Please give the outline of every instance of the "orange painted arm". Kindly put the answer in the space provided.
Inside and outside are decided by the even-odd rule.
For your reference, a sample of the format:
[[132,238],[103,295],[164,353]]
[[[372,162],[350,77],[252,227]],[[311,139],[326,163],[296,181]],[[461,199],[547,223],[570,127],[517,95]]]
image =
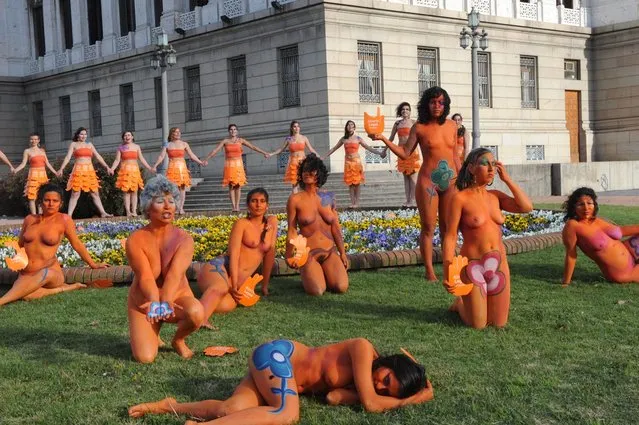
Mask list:
[[577,237],[575,229],[575,224],[574,220],[568,220],[564,226],[562,233],[562,239],[565,249],[565,257],[562,284],[566,286],[570,284],[575,268],[577,257]]

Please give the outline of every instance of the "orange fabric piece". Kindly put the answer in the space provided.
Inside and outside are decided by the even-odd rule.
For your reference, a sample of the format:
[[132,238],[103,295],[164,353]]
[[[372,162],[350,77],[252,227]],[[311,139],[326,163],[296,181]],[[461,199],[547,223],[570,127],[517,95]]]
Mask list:
[[19,271],[23,269],[27,266],[28,262],[28,258],[24,247],[20,247],[17,241],[13,240],[11,241],[6,241],[5,244],[6,247],[13,248],[16,252],[15,256],[5,258],[6,266],[13,271]]
[[298,171],[299,165],[303,158],[291,157],[289,161],[284,177],[284,182],[289,184],[296,185],[298,181]]
[[360,158],[346,160],[344,166],[344,176],[343,178],[346,185],[357,185],[365,183],[365,180],[363,166]]
[[356,154],[359,150],[359,143],[350,142],[346,142],[345,144],[344,142],[344,148],[346,152],[346,154],[353,155],[351,154]]
[[76,163],[69,178],[66,189],[68,191],[72,191],[97,192],[100,186],[97,176],[92,164],[91,162],[82,164]]
[[226,158],[241,158],[243,151],[241,143],[227,143],[224,145],[224,149]]
[[44,167],[45,165],[45,156],[43,155],[37,155],[29,158],[29,163],[30,167]]
[[385,123],[384,120],[384,115],[381,115],[380,108],[381,107],[377,107],[377,112],[375,116],[371,116],[365,112],[364,115],[364,127],[367,134],[379,134],[384,132]]
[[169,160],[169,162],[166,174],[167,179],[174,183],[179,187],[183,186],[190,187],[191,185],[191,176],[185,161],[183,157],[180,158],[174,157]]
[[228,346],[209,346],[204,349],[204,355],[212,357],[220,357],[226,354],[230,354],[235,353],[239,351],[236,347]]
[[24,195],[28,200],[35,200],[37,197],[37,192],[41,185],[47,183],[49,180],[46,171],[44,167],[35,167],[31,166],[29,170],[28,176],[25,184]]
[[263,280],[263,276],[259,274],[256,274],[251,277],[247,278],[237,291],[241,294],[241,298],[238,301],[239,304],[243,306],[248,307],[255,305],[259,300],[260,296],[256,294],[254,290],[256,285]]
[[303,142],[290,142],[289,145],[289,151],[292,153],[299,152],[303,152],[305,148],[305,143]]
[[247,182],[246,176],[243,163],[240,158],[233,158],[225,160],[222,185],[225,186],[231,185],[234,186],[244,186]]
[[137,151],[132,150],[128,150],[126,151],[121,151],[121,159],[124,160],[134,160],[138,159],[138,155]]
[[143,180],[140,171],[139,166],[135,163],[122,163],[120,167],[115,185],[116,187],[125,192],[128,192],[140,190],[144,188]]
[[169,158],[184,158],[184,149],[168,149],[167,147],[167,153]]
[[402,128],[397,128],[397,135],[401,137],[408,137],[410,134],[410,127],[400,127]]
[[75,150],[73,154],[75,158],[86,157],[92,157],[92,150],[89,148],[79,148]]
[[406,175],[410,175],[416,172],[418,172],[421,167],[421,161],[419,153],[416,148],[412,153],[409,158],[404,160],[400,158],[397,159],[397,170],[401,172]]

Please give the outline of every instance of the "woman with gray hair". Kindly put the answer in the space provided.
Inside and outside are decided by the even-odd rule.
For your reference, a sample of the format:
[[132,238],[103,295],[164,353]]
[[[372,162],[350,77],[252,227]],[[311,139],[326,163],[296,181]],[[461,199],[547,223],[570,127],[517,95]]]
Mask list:
[[181,197],[177,186],[161,175],[148,181],[141,195],[141,209],[149,220],[149,224],[131,234],[126,240],[126,253],[128,261],[134,273],[134,279],[129,291],[128,300],[128,316],[132,352],[135,359],[142,363],[152,363],[157,355],[160,344],[159,331],[163,322],[176,323],[178,327],[171,344],[181,357],[190,358],[195,353],[186,345],[185,338],[198,329],[203,320],[203,308],[190,289],[186,276],[186,272],[191,263],[194,250],[194,240],[183,230],[172,224]]

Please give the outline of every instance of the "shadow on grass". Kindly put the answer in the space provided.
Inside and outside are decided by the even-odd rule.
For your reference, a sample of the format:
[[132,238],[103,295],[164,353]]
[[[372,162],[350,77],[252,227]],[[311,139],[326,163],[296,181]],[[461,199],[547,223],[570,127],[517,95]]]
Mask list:
[[96,333],[93,328],[84,332],[63,331],[41,328],[27,328],[14,325],[0,327],[0,345],[10,349],[20,349],[23,359],[43,360],[49,363],[65,364],[69,362],[69,350],[86,354],[123,360],[131,360],[131,352],[128,339],[107,334]]

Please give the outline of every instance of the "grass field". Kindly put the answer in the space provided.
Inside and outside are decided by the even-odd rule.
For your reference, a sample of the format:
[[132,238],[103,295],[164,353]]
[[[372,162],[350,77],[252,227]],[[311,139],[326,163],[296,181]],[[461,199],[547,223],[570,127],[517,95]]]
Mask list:
[[[452,299],[440,285],[422,282],[423,269],[415,267],[352,273],[349,293],[312,298],[305,295],[297,278],[273,278],[272,295],[252,308],[213,318],[220,331],[200,330],[187,341],[199,353],[208,345],[235,345],[241,352],[221,358],[196,357],[185,362],[170,350],[163,350],[154,364],[142,365],[131,361],[126,316],[127,287],[78,291],[29,303],[21,301],[0,309],[0,424],[183,424],[186,417],[158,416],[137,420],[128,419],[125,409],[132,404],[172,396],[183,402],[228,396],[244,374],[251,349],[265,340],[284,337],[315,346],[357,336],[368,337],[382,353],[394,353],[404,346],[423,362],[435,389],[435,400],[425,405],[413,406],[382,414],[368,414],[359,407],[328,407],[318,398],[302,398],[301,424],[634,424],[639,416],[639,286],[607,284],[594,264],[580,254],[572,286],[560,287],[564,248],[555,248],[509,257],[512,276],[512,306],[507,328],[478,331],[466,328],[447,308]],[[600,214],[623,225],[637,220],[639,208],[602,207]],[[175,328],[167,324],[162,331],[163,340],[169,341]]]

